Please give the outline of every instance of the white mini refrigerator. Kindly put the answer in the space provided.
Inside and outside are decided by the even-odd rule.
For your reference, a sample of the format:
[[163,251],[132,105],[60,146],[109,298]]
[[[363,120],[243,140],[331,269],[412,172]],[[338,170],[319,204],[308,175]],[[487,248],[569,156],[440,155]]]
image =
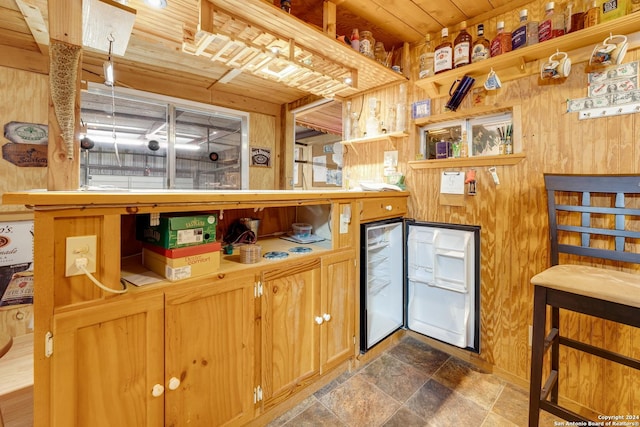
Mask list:
[[361,296],[360,351],[365,352],[400,328],[406,328],[438,340],[479,353],[480,303],[480,227],[443,223],[421,222],[396,218],[361,225],[361,267],[360,272]]

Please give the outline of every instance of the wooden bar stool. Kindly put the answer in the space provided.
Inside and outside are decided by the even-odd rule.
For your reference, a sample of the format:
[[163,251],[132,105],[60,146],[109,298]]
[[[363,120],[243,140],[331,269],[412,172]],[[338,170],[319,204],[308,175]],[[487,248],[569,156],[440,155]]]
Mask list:
[[[640,175],[559,175],[545,174],[545,184],[548,195],[548,208],[552,267],[534,276],[531,280],[534,287],[533,328],[531,362],[529,418],[529,427],[538,426],[540,408],[567,421],[590,421],[580,415],[558,405],[559,375],[559,346],[563,345],[640,370],[640,360],[563,336],[560,330],[560,309],[565,309],[640,328],[640,275],[611,269],[559,262],[559,254],[563,253],[569,259],[579,259],[573,256],[604,259],[620,261],[620,266],[632,267],[640,262],[640,253],[628,251],[630,239],[640,239],[640,232],[625,229],[629,224],[628,217],[634,217],[636,224],[640,218],[640,208],[625,207],[631,203],[640,207]],[[550,348],[550,374],[543,386],[542,381],[545,353]],[[610,206],[592,206],[592,200],[596,198],[600,201],[610,199]],[[547,306],[550,306],[550,329],[545,338],[545,328],[547,320]],[[610,244],[607,248],[593,247],[595,239],[601,247],[603,240]]]

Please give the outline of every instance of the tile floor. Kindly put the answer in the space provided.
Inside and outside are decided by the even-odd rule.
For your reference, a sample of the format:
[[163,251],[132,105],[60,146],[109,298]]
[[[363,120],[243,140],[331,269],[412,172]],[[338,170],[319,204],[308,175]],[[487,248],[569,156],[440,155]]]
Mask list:
[[[441,427],[459,426],[474,427],[526,426],[528,418],[528,391],[504,381],[493,375],[482,372],[473,366],[411,337],[405,337],[402,341],[375,359],[351,373],[346,373],[289,411],[270,423],[268,427],[334,426],[363,427],[383,426],[388,427],[436,426]],[[540,426],[554,426],[554,420],[550,414],[541,412]]]

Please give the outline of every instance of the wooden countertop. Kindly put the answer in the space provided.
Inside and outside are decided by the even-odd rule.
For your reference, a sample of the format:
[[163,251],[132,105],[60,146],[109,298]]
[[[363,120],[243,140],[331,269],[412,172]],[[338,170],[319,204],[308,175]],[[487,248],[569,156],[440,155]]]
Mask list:
[[56,191],[34,190],[21,192],[9,192],[2,195],[2,204],[25,205],[31,207],[53,207],[59,206],[80,207],[104,207],[124,205],[145,205],[154,206],[178,204],[186,205],[191,204],[229,204],[289,202],[294,201],[301,203],[326,200],[357,199],[383,197],[407,197],[409,192],[387,191],[305,191],[271,190],[257,191],[253,190],[241,191],[200,191],[196,190],[188,191],[182,190],[146,191],[142,190],[120,191]]

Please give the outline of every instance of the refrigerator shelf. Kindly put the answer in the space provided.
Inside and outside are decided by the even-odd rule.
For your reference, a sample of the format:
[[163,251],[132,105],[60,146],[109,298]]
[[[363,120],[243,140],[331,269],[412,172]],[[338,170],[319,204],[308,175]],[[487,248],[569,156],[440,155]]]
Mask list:
[[369,292],[372,295],[376,295],[378,294],[391,283],[391,279],[384,279],[374,278],[369,280],[367,284]]
[[389,247],[389,242],[385,240],[381,241],[373,243],[369,243],[369,244],[367,247],[368,250],[374,250],[383,249]]

